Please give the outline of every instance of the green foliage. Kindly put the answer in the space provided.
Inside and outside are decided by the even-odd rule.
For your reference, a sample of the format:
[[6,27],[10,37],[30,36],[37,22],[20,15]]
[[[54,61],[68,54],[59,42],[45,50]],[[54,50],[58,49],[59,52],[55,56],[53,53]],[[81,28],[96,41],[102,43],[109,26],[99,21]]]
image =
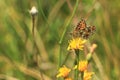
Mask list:
[[[80,0],[76,11],[72,18],[71,15],[73,13],[76,2],[76,0],[29,0],[31,1],[23,0],[0,0],[0,12],[1,10],[0,17],[0,76],[4,74],[3,78],[7,80],[12,77],[13,78],[23,80],[33,80],[45,78],[45,80],[54,80],[57,78],[55,77],[57,70],[58,65],[59,51],[62,55],[61,62],[63,62],[64,61],[67,54],[66,48],[67,50],[67,48],[70,35],[71,31],[75,28],[71,25],[77,26],[76,25],[79,21],[79,19],[83,17],[87,17],[87,19],[86,23],[91,25],[95,25],[96,26],[96,30],[95,34],[91,37],[90,41],[97,42],[95,43],[99,46],[98,47],[95,52],[97,53],[95,53],[101,64],[102,68],[99,68],[99,64],[96,63],[96,61],[93,55],[93,64],[92,62],[93,70],[97,78],[101,80],[117,80],[119,79],[120,71],[119,65],[120,55],[119,57],[120,49],[120,21],[119,8],[120,8],[119,4],[119,0],[111,1],[113,0],[96,1],[98,0]],[[38,8],[38,13],[36,17],[35,27],[36,31],[35,30],[36,35],[37,36],[33,37],[32,30],[32,18],[29,12],[32,6],[36,6],[37,10]],[[67,64],[71,66],[71,68],[73,64],[72,60],[74,59],[72,54],[71,53],[65,64]],[[63,44],[58,44],[62,36],[63,38],[62,43]],[[34,55],[35,54],[35,52],[38,58],[38,64]],[[61,34],[63,34],[65,29],[66,29],[64,36]],[[71,16],[72,20],[72,21],[67,19],[70,19]],[[35,39],[35,45],[34,42],[34,37]],[[89,15],[88,17],[86,16]],[[65,27],[68,26],[67,28]]]

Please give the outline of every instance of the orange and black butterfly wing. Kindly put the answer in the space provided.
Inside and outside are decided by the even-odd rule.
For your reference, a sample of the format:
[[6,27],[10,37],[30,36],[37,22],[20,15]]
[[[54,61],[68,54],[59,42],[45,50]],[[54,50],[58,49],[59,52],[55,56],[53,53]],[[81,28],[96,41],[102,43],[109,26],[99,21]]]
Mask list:
[[75,30],[79,31],[77,30],[84,30],[86,27],[86,23],[84,19],[80,19],[82,20],[80,21],[75,29]]
[[83,35],[81,36],[86,39],[88,39],[92,34],[93,36],[93,34],[95,31],[96,30],[95,26],[87,26],[85,30],[84,31]]
[[84,19],[80,19],[82,20],[77,24],[77,26],[73,32],[73,37],[81,37],[83,33],[83,31],[86,27],[86,23]]
[[95,26],[88,26],[86,25],[86,21],[83,19],[81,19],[81,20],[78,24],[74,31],[73,32],[73,37],[80,37],[86,39],[87,39],[95,32],[96,28]]

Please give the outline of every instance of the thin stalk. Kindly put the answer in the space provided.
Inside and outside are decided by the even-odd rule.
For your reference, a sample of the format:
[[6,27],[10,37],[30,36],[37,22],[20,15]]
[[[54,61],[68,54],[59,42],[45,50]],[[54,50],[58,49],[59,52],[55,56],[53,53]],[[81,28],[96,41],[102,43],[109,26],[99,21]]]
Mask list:
[[60,65],[63,66],[65,64],[68,58],[70,53],[67,53],[67,54],[62,64]]
[[43,17],[44,21],[46,21],[47,25],[50,26],[50,25],[47,20],[47,16],[46,18],[45,13],[42,8],[42,1],[40,0],[38,0],[39,10],[41,13]]
[[60,47],[59,52],[59,58],[58,67],[62,66],[61,65],[62,58],[61,49],[61,45],[63,41],[65,35],[69,25],[70,25],[70,21],[71,22],[73,17],[74,17],[76,11],[79,3],[79,0],[76,0],[76,3],[73,11],[69,19],[68,18],[68,22],[65,24],[64,28],[65,26],[65,28],[62,34],[61,38],[59,42]]
[[34,34],[35,22],[35,17],[36,16],[32,15],[32,34],[34,39]]
[[77,69],[75,71],[75,77],[74,75],[75,79],[76,80],[78,80],[79,76],[79,70],[78,72],[79,64],[79,55],[80,57],[79,53],[80,55],[78,48],[76,51],[75,49],[76,58],[75,62],[76,60],[76,64],[74,65],[77,65]]
[[84,72],[81,72],[81,79],[83,80]]
[[67,24],[66,22],[65,28],[62,35],[60,40],[59,43],[60,45],[63,41],[63,39],[67,30],[67,29],[70,24],[70,22],[71,22],[73,17],[74,17],[76,11],[79,3],[79,0],[76,0],[76,3],[72,13],[69,19],[68,20]]
[[[35,61],[34,62],[37,69],[38,71],[38,56],[37,58],[38,54],[37,56],[38,48],[36,45],[35,38],[35,23],[37,11],[36,14],[32,14],[31,17],[32,15],[32,30],[33,42],[33,60],[35,57]],[[42,73],[40,73],[41,77],[41,80],[45,80]]]
[[32,30],[33,42],[33,59],[35,59],[35,61],[34,61],[37,66],[37,54],[36,49],[35,36],[35,15],[32,15]]

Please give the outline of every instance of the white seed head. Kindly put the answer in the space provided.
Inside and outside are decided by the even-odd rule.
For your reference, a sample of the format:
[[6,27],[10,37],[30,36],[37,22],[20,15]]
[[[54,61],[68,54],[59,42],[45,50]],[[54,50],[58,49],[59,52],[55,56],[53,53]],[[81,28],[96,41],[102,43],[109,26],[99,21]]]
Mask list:
[[36,15],[38,12],[38,11],[35,6],[33,6],[30,11],[31,16],[32,15]]

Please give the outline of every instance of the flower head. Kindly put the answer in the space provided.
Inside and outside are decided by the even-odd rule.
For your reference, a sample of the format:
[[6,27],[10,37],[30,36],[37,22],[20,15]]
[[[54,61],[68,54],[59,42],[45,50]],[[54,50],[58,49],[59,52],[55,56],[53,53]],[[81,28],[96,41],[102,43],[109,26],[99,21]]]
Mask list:
[[38,12],[38,11],[35,6],[33,6],[30,11],[30,14],[33,16],[37,14]]
[[71,70],[72,69],[70,69],[65,66],[63,66],[63,67],[59,69],[59,75],[58,73],[57,77],[65,77],[63,78],[67,77]]
[[87,69],[88,61],[84,60],[86,61],[79,61],[79,65],[76,65],[75,68],[75,70],[78,66],[78,70],[81,72],[85,71]]
[[86,71],[84,73],[83,80],[90,80],[91,79],[93,74],[94,74],[94,72],[90,72]]
[[74,39],[70,40],[69,45],[67,49],[67,50],[71,50],[76,49],[83,50],[85,42],[86,42],[86,40],[81,38],[74,38],[76,39],[72,38]]

